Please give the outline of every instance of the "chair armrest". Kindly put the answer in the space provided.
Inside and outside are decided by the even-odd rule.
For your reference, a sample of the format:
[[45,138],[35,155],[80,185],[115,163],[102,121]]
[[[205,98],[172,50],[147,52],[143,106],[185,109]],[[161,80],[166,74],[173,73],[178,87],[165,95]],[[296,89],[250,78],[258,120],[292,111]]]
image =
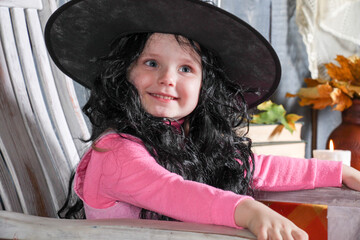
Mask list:
[[72,220],[41,217],[6,211],[0,211],[0,239],[35,239],[39,240],[44,239],[85,239],[90,240],[113,239],[119,239],[120,235],[122,240],[165,239],[186,239],[188,240],[210,238],[211,239],[256,239],[254,235],[249,231],[245,229],[236,229],[228,227],[190,223],[135,219],[93,220]]

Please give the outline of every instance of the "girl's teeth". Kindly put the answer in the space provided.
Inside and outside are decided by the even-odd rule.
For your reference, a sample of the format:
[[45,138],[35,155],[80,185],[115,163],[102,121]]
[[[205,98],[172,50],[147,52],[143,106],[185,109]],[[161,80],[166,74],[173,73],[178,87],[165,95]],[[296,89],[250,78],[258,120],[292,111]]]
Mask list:
[[155,94],[152,94],[153,96],[165,99],[173,100],[175,98],[172,97]]

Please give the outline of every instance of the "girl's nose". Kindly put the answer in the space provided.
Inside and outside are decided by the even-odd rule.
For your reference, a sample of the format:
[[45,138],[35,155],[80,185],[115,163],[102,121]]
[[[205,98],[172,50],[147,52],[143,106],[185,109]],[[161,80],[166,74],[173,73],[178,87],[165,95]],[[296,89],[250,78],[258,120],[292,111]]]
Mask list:
[[158,79],[159,84],[164,85],[171,86],[175,86],[176,77],[176,73],[170,69],[166,68],[168,69],[163,69],[163,72],[162,70]]

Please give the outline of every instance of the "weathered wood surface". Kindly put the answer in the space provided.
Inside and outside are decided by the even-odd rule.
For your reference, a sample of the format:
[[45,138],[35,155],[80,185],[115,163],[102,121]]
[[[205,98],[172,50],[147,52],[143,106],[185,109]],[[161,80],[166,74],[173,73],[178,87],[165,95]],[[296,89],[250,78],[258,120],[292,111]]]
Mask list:
[[[62,181],[56,175],[51,173],[48,169],[54,168],[55,172],[59,172],[58,168],[69,175],[70,170],[66,171],[66,165],[61,163],[66,163],[66,156],[77,154],[74,144],[69,133],[66,145],[61,144],[62,136],[69,131],[65,126],[63,129],[56,129],[57,124],[61,118],[51,120],[49,113],[56,111],[62,112],[61,109],[56,109],[56,94],[52,93],[54,98],[46,103],[43,94],[48,92],[51,81],[50,76],[43,76],[43,65],[41,61],[35,63],[33,59],[39,59],[42,55],[32,50],[38,50],[39,43],[43,41],[42,33],[38,36],[33,35],[34,39],[30,39],[29,32],[33,34],[35,26],[26,23],[34,23],[30,20],[26,21],[25,9],[18,8],[10,9],[17,50],[25,82],[26,88],[22,92],[27,94],[21,98],[29,97],[32,108],[27,110],[33,113],[38,126],[38,130],[52,158],[38,158],[41,164],[49,186],[53,199],[57,199],[57,194],[66,184],[68,177]],[[50,83],[41,85],[39,80],[43,77],[49,77],[49,79],[44,80]],[[69,146],[74,146],[68,154]],[[34,10],[35,15],[37,18],[37,11]],[[55,126],[56,132],[52,127]],[[13,84],[19,84],[17,82]]]
[[254,197],[258,200],[274,201],[285,202],[308,203],[315,204],[321,204],[330,206],[353,207],[360,208],[360,192],[351,190],[343,186],[342,188],[321,188],[309,190],[294,191],[284,192],[256,192]]
[[[51,68],[47,52],[39,19],[38,12],[34,9],[25,9],[29,35],[31,40],[34,58],[35,62],[34,69],[37,69],[39,78],[39,88],[41,85],[44,95],[44,99],[47,104],[47,111],[50,115],[58,137],[55,141],[59,141],[64,151],[65,156],[61,160],[59,159],[53,163],[59,171],[60,177],[60,182],[61,180],[66,187],[71,168],[76,164],[71,164],[72,160],[77,163],[79,160],[79,156],[72,136],[70,132],[58,94]],[[69,159],[71,163],[67,163]],[[41,112],[37,113],[41,115]],[[50,144],[51,147],[54,144]]]
[[[79,138],[88,138],[89,133],[76,96],[73,83],[70,79],[64,80],[64,76],[57,70],[53,71],[46,49],[43,36],[43,27],[47,18],[43,18],[43,22],[40,21],[38,9],[42,8],[42,0],[28,0],[24,1],[16,0],[0,0],[0,78],[1,82],[0,91],[0,153],[2,162],[0,166],[0,196],[3,200],[3,209],[10,211],[14,211],[43,216],[56,216],[56,211],[64,200],[71,169],[78,163],[79,157],[87,146]],[[54,9],[55,1],[45,0],[48,16]],[[55,78],[64,84],[59,88],[56,84]],[[63,104],[64,99],[72,104]],[[48,9],[50,4],[53,9]]]
[[[14,184],[11,176],[4,159],[3,155],[7,155],[7,153],[5,152],[0,153],[0,193],[2,204],[0,204],[1,205],[0,210],[5,210],[17,212],[22,212],[22,209],[18,195],[17,196],[16,188]],[[0,136],[0,149],[1,149],[3,145],[2,141]],[[1,107],[0,110],[1,112]],[[1,117],[0,120],[1,122]]]
[[327,214],[328,221],[328,240],[356,240],[360,239],[360,208],[348,207],[332,206],[328,206],[328,216]]
[[[49,57],[49,59],[56,86],[61,103],[67,122],[70,131],[77,149],[80,156],[82,156],[84,152],[89,146],[80,140],[83,139],[89,139],[90,135],[89,130],[83,115],[81,108],[84,104],[88,98],[89,94],[88,90],[84,87],[78,84],[61,72],[53,62]],[[46,24],[47,20],[50,16],[58,7],[60,5],[66,2],[66,0],[42,0],[44,8],[38,12],[40,20],[41,28],[44,29]],[[77,158],[69,159],[72,166],[75,166],[79,160]],[[82,103],[80,106],[80,102]]]
[[0,2],[0,6],[12,7],[21,8],[27,8],[42,9],[43,5],[41,0],[1,0]]
[[196,239],[220,239],[224,240],[231,239],[256,239],[254,235],[247,230],[241,230],[227,227],[178,222],[170,222],[150,220],[131,219],[103,220],[68,220],[39,217],[4,211],[0,211],[0,239],[34,239],[38,240],[59,239],[82,239],[87,240],[116,239],[127,240],[160,239],[166,239],[170,240],[183,239],[191,240]]
[[[0,94],[1,98],[0,107],[0,122],[1,150],[4,154],[3,156],[15,186],[23,211],[27,213],[37,213],[41,209],[41,214],[47,214],[48,210],[54,212],[51,199],[47,197],[49,192],[44,175],[41,170],[41,166],[38,160],[39,153],[34,147],[33,142],[39,143],[39,149],[43,146],[40,135],[29,136],[29,132],[38,132],[34,124],[35,120],[33,114],[27,111],[32,108],[30,104],[26,99],[22,99],[21,96],[14,94],[18,88],[18,94],[22,93],[25,86],[21,85],[22,76],[19,62],[13,61],[11,67],[8,63],[15,57],[16,49],[14,50],[10,41],[6,42],[6,22],[1,21],[0,26],[1,41],[0,52],[2,61],[0,61],[1,75],[1,79]],[[0,19],[5,20],[6,13],[9,12],[5,9],[0,7]],[[19,84],[14,86],[11,82],[10,80],[18,79]],[[3,49],[7,49],[7,55],[6,62],[4,59]],[[9,71],[11,70],[18,70],[19,72]]]
[[55,216],[56,209],[58,209],[57,202],[65,197],[65,185],[61,186],[53,161],[60,161],[64,159],[63,154],[50,120],[39,88],[36,69],[32,69],[34,66],[30,43],[25,21],[24,10],[20,8],[12,8],[0,7],[1,58],[6,59],[0,62],[2,71],[1,80],[1,97],[1,113],[0,134],[2,141],[1,151],[7,153],[4,158],[11,175],[24,212],[31,214],[38,214],[44,216]]

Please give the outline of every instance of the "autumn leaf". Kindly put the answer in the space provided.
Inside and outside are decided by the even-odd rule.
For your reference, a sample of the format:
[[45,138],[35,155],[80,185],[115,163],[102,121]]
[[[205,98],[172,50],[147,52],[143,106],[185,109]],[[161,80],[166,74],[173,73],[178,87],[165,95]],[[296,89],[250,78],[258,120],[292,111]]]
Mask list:
[[286,116],[286,120],[289,122],[295,122],[304,117],[296,114],[287,114]]
[[338,54],[335,60],[339,63],[337,64],[331,63],[325,64],[330,80],[306,78],[304,80],[307,86],[306,88],[302,88],[295,94],[287,93],[285,97],[300,97],[299,105],[302,106],[312,105],[312,108],[317,109],[322,109],[330,105],[335,110],[342,111],[348,108],[352,105],[352,99],[356,97],[360,97],[360,59],[358,56],[354,56],[347,58]]
[[354,77],[355,81],[352,83],[355,85],[360,86],[360,58],[358,56],[354,55],[354,56],[349,57],[350,62],[351,62],[350,66],[350,70],[352,73]]
[[359,58],[352,58],[355,60],[351,60],[343,56],[339,55],[336,58],[336,60],[340,66],[335,65],[334,63],[329,63],[324,65],[327,69],[328,74],[331,78],[335,80],[349,82],[360,85],[360,62]]
[[258,114],[253,116],[253,118],[252,122],[262,124],[270,124],[278,122],[281,122],[280,119],[285,116],[286,111],[285,110],[282,105],[278,105],[269,100],[259,105],[258,105],[257,109],[262,111],[262,112]]
[[325,84],[315,86],[317,87],[305,88],[301,88],[298,93],[297,95],[300,97],[314,99],[321,98],[325,98],[329,96],[329,95],[332,91],[332,87],[327,83]]
[[300,98],[299,105],[302,106],[313,105],[314,110],[315,109],[322,109],[328,106],[332,106],[332,100],[330,96],[331,91],[332,92],[333,88],[328,83],[324,84],[315,86],[317,87],[301,88],[299,91],[296,95],[288,94],[285,96],[289,97],[296,96]]
[[334,89],[330,95],[330,96],[332,100],[332,105],[334,106],[335,104],[335,107],[333,107],[333,111],[334,110],[342,111],[348,108],[352,105],[352,101],[349,96],[348,96],[342,92],[339,88],[334,88]]
[[339,89],[343,92],[348,95],[352,98],[353,98],[354,92],[349,89],[350,83],[348,82],[334,80],[331,84],[334,88],[338,88]]
[[297,94],[286,93],[285,97],[286,95],[286,98],[294,97],[297,97]]
[[315,79],[309,78],[305,78],[304,81],[306,83],[307,87],[315,87],[319,85],[319,84],[323,84],[327,82],[328,82],[328,80],[320,79],[319,78]]
[[313,99],[303,98],[299,101],[299,105],[301,106],[305,106],[312,105],[312,108],[315,109],[323,109],[327,107],[327,106],[331,106],[332,102],[331,98],[329,97],[325,98],[319,99]]
[[272,101],[271,100],[267,100],[269,101],[266,101],[258,105],[257,108],[259,110],[265,111],[269,110],[274,107],[276,107]]
[[289,127],[293,130],[295,130],[295,122],[304,117],[301,116],[296,114],[288,114],[285,116],[287,123],[288,121]]
[[284,128],[284,127],[292,133],[292,132],[296,130],[295,123],[297,121],[302,118],[302,116],[295,114],[289,114],[285,115],[285,118],[281,118],[281,124],[278,125],[272,132],[269,137],[269,139],[273,138],[275,136],[280,134]]
[[276,126],[274,130],[273,130],[268,138],[271,140],[271,139],[277,135],[281,134],[282,130],[284,129],[284,125],[280,124]]
[[292,133],[295,129],[295,122],[301,118],[303,117],[295,114],[287,114],[286,116],[286,111],[283,106],[284,105],[280,105],[276,104],[269,100],[261,104],[256,108],[261,111],[259,114],[253,115],[252,123],[263,124],[279,124],[270,135],[270,139],[276,135],[280,134],[284,127]]
[[330,77],[330,78],[335,79],[339,81],[344,81],[353,82],[354,80],[354,78],[351,72],[349,65],[349,60],[343,56],[339,55],[338,55],[335,60],[339,63],[340,67],[332,63],[325,64],[326,69],[327,67],[327,72]]
[[284,125],[284,127],[292,133],[295,129],[295,122],[301,118],[303,117],[296,114],[288,114],[284,116],[286,117],[284,118],[282,118],[281,121],[282,125]]
[[357,94],[358,97],[360,97],[360,86],[358,86],[350,85],[348,88],[350,92],[350,93],[354,93]]

